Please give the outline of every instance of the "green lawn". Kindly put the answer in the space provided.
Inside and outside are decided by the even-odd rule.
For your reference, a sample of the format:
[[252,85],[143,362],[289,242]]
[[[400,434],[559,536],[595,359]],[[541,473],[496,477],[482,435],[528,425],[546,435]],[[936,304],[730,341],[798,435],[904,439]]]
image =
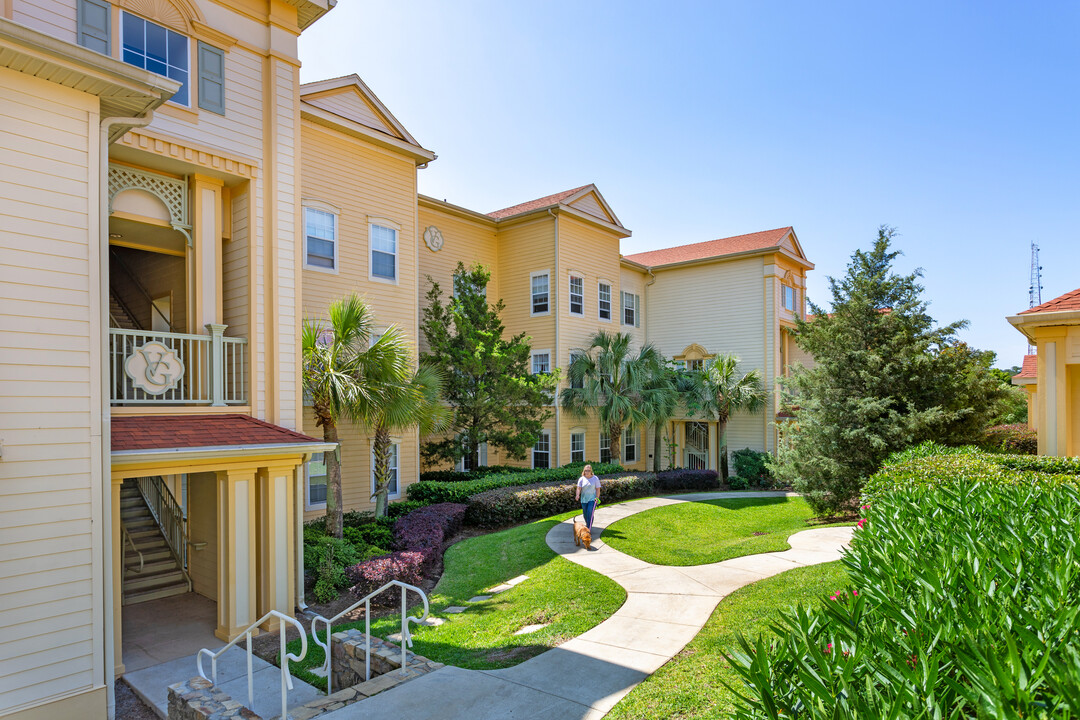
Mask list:
[[[626,599],[626,593],[616,582],[557,556],[545,543],[546,533],[559,522],[578,513],[569,513],[498,532],[468,539],[449,547],[444,559],[445,572],[430,598],[432,615],[445,618],[447,623],[434,627],[413,626],[415,652],[434,661],[472,669],[489,669],[513,666],[590,629],[614,613]],[[311,675],[304,668],[317,667],[324,661],[321,648],[310,643],[306,661],[290,666],[295,676],[325,690],[325,680]],[[469,605],[468,599],[491,587],[523,574],[530,579],[484,602]],[[372,635],[383,637],[400,630],[399,614],[372,622]],[[551,623],[546,628],[518,637],[512,633],[529,624]],[[465,613],[445,615],[439,611],[451,605],[470,606]],[[335,630],[351,627],[364,628],[362,622],[333,626]],[[299,640],[289,643],[290,652],[299,652]]]
[[603,531],[602,538],[611,547],[652,564],[686,566],[713,563],[745,555],[790,549],[787,538],[796,532],[825,525],[808,523],[815,516],[804,499],[796,497],[761,497],[685,502],[645,511],[616,522]]
[[719,651],[737,649],[736,638],[738,632],[750,636],[768,631],[779,610],[799,604],[807,605],[850,584],[840,561],[819,565],[794,569],[744,587],[723,600],[699,634],[675,657],[630,693],[606,716],[606,720],[624,720],[646,718],[657,720],[668,718],[683,720],[725,717],[732,711],[736,697],[721,683],[725,680],[738,688],[740,677],[729,668]]

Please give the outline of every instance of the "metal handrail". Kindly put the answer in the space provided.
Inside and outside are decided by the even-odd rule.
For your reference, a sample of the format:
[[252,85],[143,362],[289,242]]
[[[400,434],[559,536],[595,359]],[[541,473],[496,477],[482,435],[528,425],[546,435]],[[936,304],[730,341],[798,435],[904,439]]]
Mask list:
[[[155,306],[152,297],[127,266],[115,249],[110,248],[110,255],[127,277],[130,282],[138,289],[148,302],[153,312],[156,312],[168,326],[171,332],[175,330],[170,318],[166,317],[157,306]],[[134,316],[128,311],[129,315],[134,319]]]
[[[253,710],[254,700],[253,671],[252,664],[252,631],[271,618],[277,618],[283,623],[288,621],[298,629],[302,645],[301,654],[295,655],[286,652],[286,634],[284,626],[279,627],[281,668],[281,720],[287,720],[287,690],[293,690],[292,677],[288,670],[289,660],[300,662],[306,655],[308,647],[306,634],[302,625],[295,619],[276,610],[272,610],[247,628],[231,642],[216,652],[203,648],[197,654],[197,669],[200,677],[216,685],[216,670],[218,657],[237,644],[241,637],[246,637],[248,689],[248,708]],[[207,677],[203,669],[203,654],[209,655],[211,659],[211,677]]]
[[[142,326],[138,319],[123,300],[123,298],[110,285],[110,300],[115,301],[126,315],[135,325],[137,330],[143,330]],[[122,327],[117,319],[110,311],[110,320],[112,325],[118,328]]]
[[[371,615],[370,608],[370,600],[392,586],[401,587],[401,647],[402,653],[401,670],[407,669],[407,656],[406,647],[412,647],[412,637],[408,623],[420,623],[427,619],[429,611],[429,602],[426,594],[421,588],[398,581],[392,580],[329,619],[319,615],[312,618],[311,625],[312,640],[324,650],[325,658],[324,667],[327,680],[327,695],[332,694],[331,650],[330,646],[332,632],[330,624],[364,604],[365,608],[365,681],[370,680],[371,635],[370,624]],[[406,594],[410,589],[419,594],[423,602],[424,610],[421,617],[406,617]],[[321,620],[326,626],[326,643],[321,641],[317,632],[316,623]]]
[[132,570],[137,574],[142,572],[144,568],[144,554],[138,549],[130,535],[125,524],[121,523],[122,542],[122,546],[129,544],[131,548],[139,557],[139,570]]
[[188,566],[187,549],[187,520],[182,510],[161,476],[137,478],[138,488],[167,543],[177,560],[186,579]]

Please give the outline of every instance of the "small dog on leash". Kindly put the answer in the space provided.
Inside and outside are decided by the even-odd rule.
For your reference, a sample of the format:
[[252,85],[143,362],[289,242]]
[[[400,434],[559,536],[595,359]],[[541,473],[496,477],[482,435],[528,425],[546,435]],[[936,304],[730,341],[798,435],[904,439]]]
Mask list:
[[575,518],[574,525],[574,538],[576,546],[582,546],[587,548],[591,547],[591,540],[592,542],[591,532],[586,524],[578,522]]

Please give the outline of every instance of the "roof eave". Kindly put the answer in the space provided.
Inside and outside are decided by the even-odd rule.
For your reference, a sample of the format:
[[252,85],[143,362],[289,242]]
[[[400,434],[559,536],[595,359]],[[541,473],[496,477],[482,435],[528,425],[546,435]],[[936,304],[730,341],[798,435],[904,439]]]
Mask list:
[[533,220],[552,211],[556,214],[565,214],[587,223],[594,225],[617,234],[621,237],[629,237],[633,234],[629,229],[606,221],[593,215],[584,212],[560,202],[544,206],[513,215],[500,218],[492,218],[502,225],[510,225]]
[[1036,328],[1066,325],[1080,325],[1080,311],[1072,310],[1068,311],[1047,311],[1019,314],[1006,317],[1007,321],[1030,340],[1035,340],[1032,330]]
[[433,161],[436,157],[435,153],[422,147],[381,132],[333,113],[301,101],[301,117],[319,125],[332,128],[346,134],[372,143],[380,147],[398,152],[411,158],[419,165]]
[[194,461],[218,458],[237,458],[272,455],[291,456],[334,451],[338,444],[315,441],[250,445],[215,446],[112,451],[111,455],[113,467],[161,461]]
[[1037,384],[1037,378],[1014,376],[1011,379],[1012,384],[1018,386],[1024,386]]
[[418,193],[418,202],[420,206],[447,213],[466,220],[483,223],[493,228],[498,224],[497,220],[485,214],[435,198]]
[[810,262],[792,255],[779,245],[771,247],[707,257],[671,263],[648,266],[654,271],[676,269],[691,266],[738,259],[744,259],[752,257],[781,253],[790,260],[808,269],[813,269],[814,265]]

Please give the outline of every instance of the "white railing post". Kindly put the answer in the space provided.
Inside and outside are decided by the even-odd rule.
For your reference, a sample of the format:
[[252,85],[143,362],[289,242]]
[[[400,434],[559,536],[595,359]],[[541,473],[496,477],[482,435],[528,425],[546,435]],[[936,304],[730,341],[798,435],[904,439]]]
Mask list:
[[225,359],[223,333],[228,326],[217,324],[207,324],[205,327],[211,336],[210,357],[210,385],[212,406],[225,406],[225,385],[224,374]]

